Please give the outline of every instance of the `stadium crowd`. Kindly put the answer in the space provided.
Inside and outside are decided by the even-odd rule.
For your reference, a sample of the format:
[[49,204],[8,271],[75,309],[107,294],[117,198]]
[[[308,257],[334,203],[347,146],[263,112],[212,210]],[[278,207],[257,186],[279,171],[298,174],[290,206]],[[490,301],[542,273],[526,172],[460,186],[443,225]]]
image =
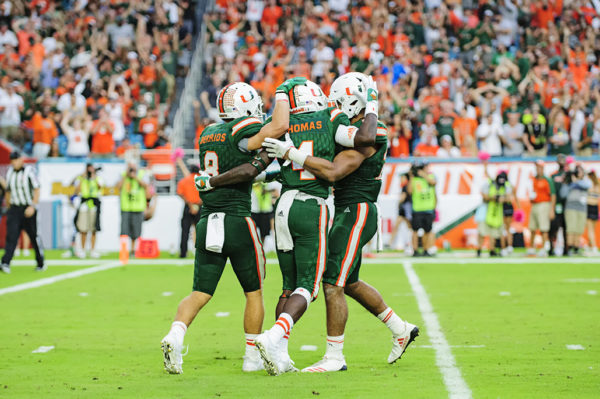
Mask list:
[[273,107],[270,98],[275,86],[291,76],[303,76],[319,83],[325,92],[338,75],[351,71],[373,74],[380,88],[382,119],[388,126],[390,143],[389,155],[394,157],[421,156],[453,157],[476,156],[479,148],[495,156],[521,157],[566,154],[589,156],[597,153],[600,142],[600,109],[597,105],[599,96],[600,17],[589,1],[533,0],[492,0],[488,1],[422,0],[403,1],[355,0],[304,1],[300,0],[216,0],[216,11],[204,17],[210,35],[205,51],[206,79],[201,99],[206,117],[198,130],[218,117],[215,106],[217,92],[226,82],[243,81],[249,83],[262,94],[268,109]]
[[166,144],[165,119],[172,103],[176,75],[186,75],[192,51],[192,39],[195,29],[195,0],[142,0],[122,2],[111,0],[29,0],[25,1],[3,1],[1,5],[0,30],[0,136],[38,158],[61,156],[78,157],[113,157],[115,153],[121,154],[130,146],[153,148]]

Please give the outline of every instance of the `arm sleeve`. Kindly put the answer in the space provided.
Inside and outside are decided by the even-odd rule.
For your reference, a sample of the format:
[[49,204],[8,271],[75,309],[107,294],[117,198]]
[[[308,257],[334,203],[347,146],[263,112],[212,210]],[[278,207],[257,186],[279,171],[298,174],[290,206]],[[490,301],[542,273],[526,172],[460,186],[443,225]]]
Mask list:
[[[252,117],[248,117],[238,121],[232,128],[231,133],[231,138],[233,143],[240,151],[245,152],[249,152],[243,147],[244,141],[258,133],[262,129],[263,124],[258,118]],[[245,146],[247,149],[247,142]]]
[[377,127],[376,140],[376,144],[387,144],[388,139],[387,136],[388,132],[387,127],[384,123],[378,121]]
[[556,194],[555,186],[553,182],[550,178],[546,177],[545,177],[550,187],[550,191],[551,195]]

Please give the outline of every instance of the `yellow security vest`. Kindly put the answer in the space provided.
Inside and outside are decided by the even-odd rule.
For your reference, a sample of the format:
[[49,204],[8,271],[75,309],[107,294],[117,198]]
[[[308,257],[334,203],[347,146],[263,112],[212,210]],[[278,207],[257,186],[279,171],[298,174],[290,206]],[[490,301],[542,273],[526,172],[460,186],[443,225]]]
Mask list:
[[[121,210],[124,212],[141,212],[145,211],[147,202],[146,201],[146,194],[145,190],[137,181],[126,176],[126,171],[122,174],[125,176],[123,184],[121,188],[120,196]],[[137,176],[139,180],[142,180],[145,174],[143,170],[139,170]]]
[[435,187],[430,185],[424,178],[418,177],[412,177],[410,183],[412,186],[412,206],[414,212],[423,212],[434,211],[436,206]]
[[[486,224],[497,229],[503,225],[503,204],[494,200],[490,200],[487,205]],[[501,196],[505,195],[506,191],[505,185],[498,189],[493,181],[490,181],[489,197],[494,198],[498,195]]]
[[81,176],[76,179],[79,181],[80,193],[81,199],[88,199],[87,204],[91,209],[94,205],[93,199],[98,199],[99,195],[99,189],[100,185],[97,177],[90,179]]

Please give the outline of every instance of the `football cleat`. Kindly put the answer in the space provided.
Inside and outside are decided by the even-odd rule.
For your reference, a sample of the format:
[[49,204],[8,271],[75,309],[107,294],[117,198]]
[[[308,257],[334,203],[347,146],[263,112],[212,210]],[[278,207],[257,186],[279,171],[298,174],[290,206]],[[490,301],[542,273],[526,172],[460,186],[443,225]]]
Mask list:
[[163,354],[164,362],[164,366],[166,371],[171,374],[182,374],[183,355],[182,353],[183,345],[176,343],[174,339],[168,335],[161,341],[161,346]]
[[326,354],[321,360],[314,364],[301,370],[303,371],[301,372],[318,373],[324,372],[347,371],[347,366],[345,360],[342,354],[341,358],[329,357]]
[[0,270],[5,273],[8,274],[12,273],[11,272],[10,266],[7,264],[1,264],[0,266]]
[[268,374],[275,376],[281,374],[278,363],[279,358],[278,355],[278,343],[272,341],[268,331],[257,336],[254,341],[262,359],[264,367]]
[[299,370],[293,365],[295,365],[294,361],[290,359],[289,353],[285,352],[282,351],[278,353],[277,364],[278,368],[283,375],[283,373],[292,372],[298,372]]
[[247,353],[243,358],[242,372],[253,372],[257,371],[264,370],[263,362],[260,356],[258,351],[254,351]]
[[399,360],[408,347],[415,339],[419,334],[419,328],[416,326],[405,321],[405,332],[401,335],[393,335],[392,341],[393,345],[392,350],[388,358],[388,363],[392,364]]

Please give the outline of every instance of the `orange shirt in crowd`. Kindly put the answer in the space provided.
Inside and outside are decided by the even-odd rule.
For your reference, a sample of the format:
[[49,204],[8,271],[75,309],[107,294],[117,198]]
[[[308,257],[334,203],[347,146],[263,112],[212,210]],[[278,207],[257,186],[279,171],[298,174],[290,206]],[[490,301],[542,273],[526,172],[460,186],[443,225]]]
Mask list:
[[555,189],[552,181],[548,177],[544,176],[540,177],[535,176],[531,179],[533,179],[533,190],[536,198],[532,199],[532,203],[551,202],[551,196],[555,194]]
[[390,148],[390,157],[406,157],[410,155],[409,140],[411,136],[407,137],[402,133],[401,128],[396,135],[396,130],[394,126],[387,127],[391,133]]
[[158,139],[158,131],[159,123],[157,118],[153,117],[145,117],[140,120],[139,125],[139,130],[144,136],[144,145],[148,148],[152,148]]
[[58,136],[58,130],[55,123],[52,119],[48,117],[44,118],[38,111],[32,118],[33,143],[40,143],[51,144],[53,139]]
[[114,152],[114,140],[112,136],[112,132],[114,129],[114,124],[109,121],[110,129],[106,129],[105,127],[101,127],[99,131],[96,128],[99,122],[97,119],[93,124],[91,130],[95,133],[92,138],[92,145],[91,152],[98,154],[106,154]]
[[455,138],[457,146],[462,146],[464,143],[466,138],[471,137],[469,138],[475,139],[475,133],[478,125],[476,120],[471,118],[465,118],[459,117],[454,120],[453,127],[457,133]]
[[429,145],[425,143],[421,142],[416,146],[415,151],[415,155],[420,156],[430,156],[435,157],[439,148],[439,146],[435,145]]
[[261,21],[265,24],[274,27],[282,16],[283,14],[282,8],[278,6],[274,6],[272,7],[268,7],[264,8],[262,17]]
[[45,54],[45,49],[42,43],[35,43],[31,48],[31,50],[33,58],[33,62],[36,69],[41,69],[43,62]]
[[200,204],[201,202],[198,190],[196,189],[194,179],[197,174],[189,174],[189,175],[180,180],[177,186],[177,194],[183,198],[187,203]]

